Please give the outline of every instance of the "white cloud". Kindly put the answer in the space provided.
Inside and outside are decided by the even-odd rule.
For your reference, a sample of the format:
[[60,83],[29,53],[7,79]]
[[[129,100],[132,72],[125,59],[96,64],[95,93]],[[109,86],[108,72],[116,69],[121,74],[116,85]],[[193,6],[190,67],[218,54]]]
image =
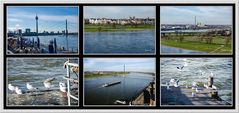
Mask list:
[[12,18],[8,19],[8,21],[13,22],[22,22],[22,20],[20,19],[15,18]]
[[197,16],[197,20],[206,24],[232,24],[232,7],[230,6],[162,6],[160,12],[161,10],[161,22],[164,23],[169,24],[167,23],[176,24],[192,24],[194,21],[194,16]]
[[[78,18],[77,16],[67,15],[61,16],[63,15],[51,15],[37,14],[39,19],[39,21],[65,21],[67,18],[68,22],[72,23],[76,23],[78,22]],[[35,18],[36,14],[32,13],[24,12],[13,12],[15,13],[10,13],[6,16],[8,16],[8,20],[14,19],[18,18],[23,20],[30,19],[35,20]],[[22,16],[19,16],[20,15]]]
[[88,6],[84,7],[84,17],[87,18],[129,18],[129,16],[135,16],[139,18],[144,18],[149,17],[154,18],[155,16],[155,7],[153,6]]
[[98,70],[105,71],[122,71],[123,69],[123,65],[125,65],[127,71],[135,71],[150,72],[154,72],[155,70],[155,59],[153,58],[88,58],[84,59],[84,64],[85,70],[98,71]]

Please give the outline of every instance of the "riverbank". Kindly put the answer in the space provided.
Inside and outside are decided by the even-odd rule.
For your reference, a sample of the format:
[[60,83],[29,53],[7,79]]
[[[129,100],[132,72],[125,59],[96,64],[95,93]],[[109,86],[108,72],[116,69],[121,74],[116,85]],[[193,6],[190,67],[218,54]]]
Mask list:
[[213,38],[212,43],[208,43],[204,41],[198,41],[200,37],[194,36],[183,36],[183,37],[180,42],[180,39],[182,36],[172,36],[172,38],[161,38],[161,44],[167,46],[179,48],[190,50],[201,51],[201,52],[214,53],[231,53],[232,51],[231,44],[225,44],[225,39],[223,39],[227,37],[225,37],[217,36]]
[[153,25],[101,25],[89,24],[85,24],[84,27],[84,32],[127,32],[131,31],[144,30],[154,30],[155,28],[155,26]]
[[121,76],[119,75],[123,76],[121,75],[127,75],[131,72],[111,72],[109,73],[85,73],[84,76],[86,78],[93,78],[98,77],[111,76],[116,76],[114,75]]

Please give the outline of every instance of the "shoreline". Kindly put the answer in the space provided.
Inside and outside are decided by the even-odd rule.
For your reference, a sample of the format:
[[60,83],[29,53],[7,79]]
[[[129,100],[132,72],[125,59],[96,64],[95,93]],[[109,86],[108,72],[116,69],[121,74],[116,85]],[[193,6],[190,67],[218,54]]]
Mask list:
[[111,25],[85,25],[84,28],[84,32],[127,32],[134,31],[149,30],[155,30],[155,25],[139,25],[135,27],[136,26],[132,26],[126,25],[128,26],[118,25],[115,26]]
[[94,73],[88,74],[84,74],[84,78],[88,79],[93,78],[103,77],[110,76],[121,76],[130,74],[130,72],[121,73],[119,72],[115,72],[117,73],[113,73],[101,74],[92,74]]

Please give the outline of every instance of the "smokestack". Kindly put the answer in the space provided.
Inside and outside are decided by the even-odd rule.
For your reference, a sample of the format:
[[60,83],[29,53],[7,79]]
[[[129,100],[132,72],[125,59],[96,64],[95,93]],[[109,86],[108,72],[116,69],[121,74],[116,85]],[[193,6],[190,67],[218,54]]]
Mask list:
[[195,30],[197,26],[196,17],[195,15],[195,21],[194,19],[195,23]]

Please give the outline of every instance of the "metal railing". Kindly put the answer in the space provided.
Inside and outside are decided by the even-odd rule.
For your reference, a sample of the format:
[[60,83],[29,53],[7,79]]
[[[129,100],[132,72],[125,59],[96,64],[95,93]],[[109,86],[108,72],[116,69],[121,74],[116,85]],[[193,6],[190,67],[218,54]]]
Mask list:
[[70,71],[71,67],[77,67],[78,69],[78,64],[72,63],[69,62],[69,60],[65,62],[64,66],[66,66],[67,72],[67,76],[66,77],[62,77],[67,80],[67,92],[68,102],[68,106],[72,105],[71,104],[71,98],[75,99],[75,100],[79,101],[79,98],[75,96],[71,95],[71,87],[70,82],[74,80],[74,79],[71,78],[71,74]]

